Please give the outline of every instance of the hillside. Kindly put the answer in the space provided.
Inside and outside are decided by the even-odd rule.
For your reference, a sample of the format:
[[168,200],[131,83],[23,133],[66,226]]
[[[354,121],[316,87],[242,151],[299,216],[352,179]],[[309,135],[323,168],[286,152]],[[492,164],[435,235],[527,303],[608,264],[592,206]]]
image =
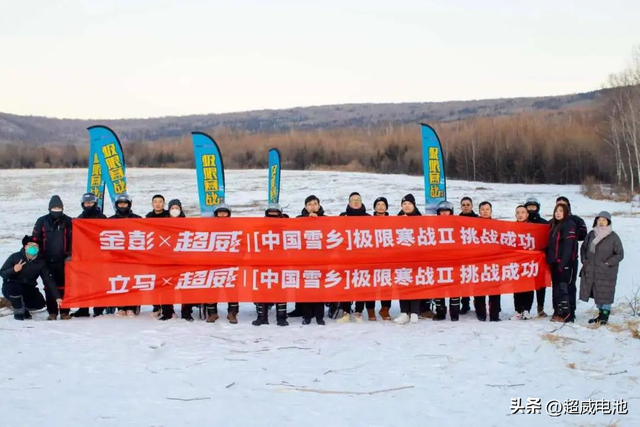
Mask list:
[[43,117],[23,116],[0,113],[0,143],[24,143],[31,145],[83,144],[87,142],[86,127],[99,123],[112,127],[124,141],[149,141],[182,136],[194,130],[208,130],[221,127],[252,132],[279,132],[291,130],[311,130],[350,127],[362,128],[388,123],[446,122],[475,117],[500,116],[539,111],[556,111],[592,108],[602,91],[595,91],[586,93],[560,96],[463,101],[385,104],[350,104],[294,108],[281,110],[267,110],[231,113],[142,119],[99,120],[56,119]]

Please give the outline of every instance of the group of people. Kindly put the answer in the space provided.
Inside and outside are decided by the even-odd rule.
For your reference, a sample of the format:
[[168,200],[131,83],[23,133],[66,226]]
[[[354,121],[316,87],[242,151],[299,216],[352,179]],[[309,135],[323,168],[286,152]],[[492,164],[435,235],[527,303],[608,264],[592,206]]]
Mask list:
[[[613,302],[619,265],[624,256],[623,246],[619,236],[612,229],[612,216],[607,212],[600,212],[595,219],[593,229],[589,232],[583,219],[573,214],[567,197],[558,197],[550,222],[540,215],[540,203],[533,197],[515,208],[515,221],[542,224],[549,227],[549,245],[546,251],[546,258],[552,273],[552,293],[553,313],[551,320],[555,322],[573,322],[575,318],[577,291],[577,275],[581,277],[580,300],[594,299],[600,313],[588,323],[607,324]],[[23,238],[21,250],[8,257],[0,272],[3,281],[2,292],[13,308],[15,320],[32,319],[31,311],[46,308],[49,320],[90,317],[89,308],[81,308],[73,313],[60,307],[65,291],[65,262],[72,254],[72,219],[65,214],[62,199],[54,195],[50,201],[48,214],[38,219],[32,233]],[[364,321],[363,312],[366,307],[368,321],[376,321],[375,301],[359,301],[336,303],[296,303],[294,311],[287,313],[286,301],[274,304],[256,303],[257,319],[251,323],[257,326],[269,323],[269,309],[275,305],[277,325],[288,326],[288,317],[302,317],[302,324],[309,325],[314,318],[319,325],[324,325],[325,306],[328,306],[328,315],[340,323]],[[452,322],[471,311],[471,297],[449,298],[449,311],[444,298],[400,301],[400,315],[393,320],[399,324],[416,323],[421,319],[445,320],[448,312]],[[544,310],[546,287],[534,291],[521,292],[513,295],[517,319],[530,319],[535,296],[538,317],[548,317]],[[487,296],[473,296],[473,304],[477,319],[481,321],[500,321],[501,295],[491,295]],[[157,194],[152,197],[152,209],[145,218],[177,218],[185,216],[180,200],[175,199],[166,204],[164,196]],[[486,200],[480,203],[476,214],[471,197],[461,199],[459,215],[483,219],[492,219],[492,204]],[[81,201],[82,212],[78,219],[107,219],[98,206],[96,195],[85,193]],[[115,214],[108,219],[142,218],[133,212],[131,198],[125,194],[116,197]],[[347,209],[339,216],[370,216],[359,193],[350,193]],[[320,200],[312,194],[305,201],[305,205],[298,217],[312,218],[325,216]],[[421,216],[413,194],[408,194],[402,198],[399,216]],[[200,305],[207,323],[214,323],[219,319],[217,302],[209,302]],[[173,304],[153,307],[153,312],[161,321],[177,317]],[[373,203],[373,216],[389,216],[389,205],[386,198],[380,197]],[[269,204],[264,217],[275,218],[289,218],[278,204]],[[437,215],[455,215],[455,206],[447,200],[437,205]],[[228,303],[227,320],[234,325],[238,322],[239,303]],[[223,203],[215,208],[213,216],[217,218],[231,217],[232,212],[229,206]],[[392,320],[390,312],[391,301],[382,301],[378,314],[382,320]],[[116,316],[134,316],[140,312],[140,307],[124,306],[117,309]],[[181,318],[193,322],[193,304],[184,304],[181,310]],[[115,308],[94,307],[93,316],[114,312]],[[42,279],[45,289],[45,298],[36,287],[38,276]],[[583,265],[579,271],[579,259]]]

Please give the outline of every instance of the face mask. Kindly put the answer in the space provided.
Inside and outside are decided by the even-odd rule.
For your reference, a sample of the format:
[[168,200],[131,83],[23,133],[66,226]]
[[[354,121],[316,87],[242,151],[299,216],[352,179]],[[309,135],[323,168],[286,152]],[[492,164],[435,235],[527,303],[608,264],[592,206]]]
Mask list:
[[128,207],[121,208],[123,207],[117,207],[117,212],[121,215],[125,215],[129,214],[130,210],[130,208]]
[[29,246],[26,250],[27,255],[33,257],[37,256],[39,252],[39,248],[33,246]]
[[170,216],[174,218],[176,218],[180,216],[181,212],[179,209],[171,209],[170,212]]
[[62,211],[51,211],[50,214],[53,219],[58,219],[62,217],[63,213]]

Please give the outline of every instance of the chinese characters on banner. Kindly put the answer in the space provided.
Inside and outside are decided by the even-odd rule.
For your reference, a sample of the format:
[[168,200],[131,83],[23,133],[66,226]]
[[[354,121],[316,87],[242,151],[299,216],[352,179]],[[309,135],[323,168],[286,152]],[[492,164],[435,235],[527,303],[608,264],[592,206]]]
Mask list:
[[74,255],[67,267],[65,306],[99,306],[239,301],[244,302],[294,301],[307,302],[423,298],[482,295],[518,292],[548,286],[549,276],[543,250],[547,246],[548,226],[458,217],[411,217],[359,218],[331,218],[275,220],[263,218],[131,220],[112,222],[74,219]]

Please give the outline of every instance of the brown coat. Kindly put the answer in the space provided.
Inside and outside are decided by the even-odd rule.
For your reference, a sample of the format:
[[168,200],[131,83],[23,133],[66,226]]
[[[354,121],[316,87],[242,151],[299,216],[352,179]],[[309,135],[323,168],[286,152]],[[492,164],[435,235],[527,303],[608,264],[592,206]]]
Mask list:
[[590,298],[594,299],[596,304],[613,304],[619,267],[619,263],[624,259],[624,252],[621,240],[617,234],[613,232],[597,244],[595,253],[589,252],[589,247],[595,236],[594,231],[590,231],[581,247],[581,258],[583,266],[580,272],[581,281],[580,284],[580,300],[588,302]]

